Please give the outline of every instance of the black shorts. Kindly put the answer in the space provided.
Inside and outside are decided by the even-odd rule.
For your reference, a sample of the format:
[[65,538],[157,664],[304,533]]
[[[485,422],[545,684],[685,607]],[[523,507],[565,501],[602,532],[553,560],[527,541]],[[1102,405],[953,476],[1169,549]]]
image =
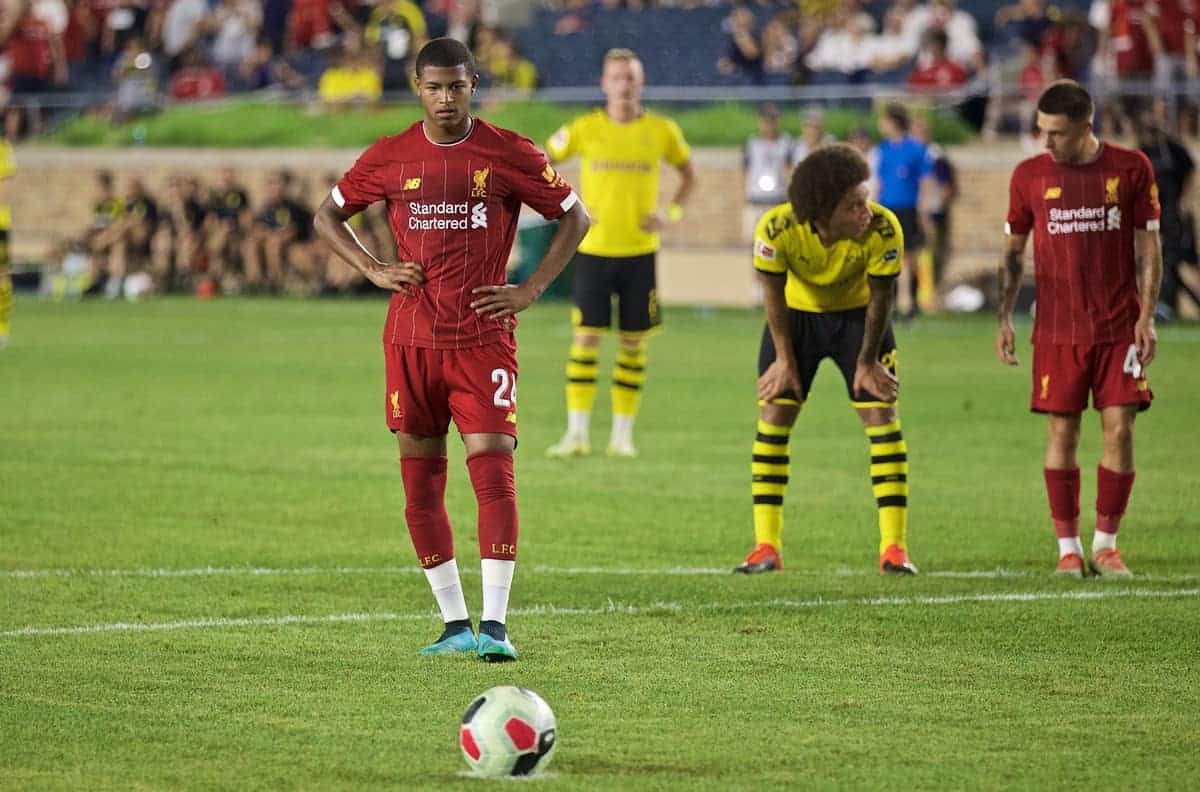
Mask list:
[[[855,403],[878,403],[878,398],[869,393],[853,391],[854,374],[865,331],[866,307],[842,312],[818,313],[788,310],[792,333],[792,341],[804,393],[798,398],[790,392],[782,395],[774,401],[802,403],[806,400],[821,360],[827,357],[833,360],[841,371],[850,400]],[[895,338],[890,323],[883,333],[879,360],[894,376],[898,374]],[[758,370],[760,377],[776,359],[776,352],[768,326],[764,331],[760,348]]]
[[573,301],[576,307],[574,323],[577,328],[605,330],[611,328],[612,297],[618,297],[618,325],[621,332],[644,333],[658,327],[661,321],[656,289],[656,253],[630,257],[602,257],[577,252],[574,261]]
[[921,226],[916,208],[908,208],[906,209],[892,209],[901,226],[904,239],[904,251],[915,251],[925,246],[925,235]]

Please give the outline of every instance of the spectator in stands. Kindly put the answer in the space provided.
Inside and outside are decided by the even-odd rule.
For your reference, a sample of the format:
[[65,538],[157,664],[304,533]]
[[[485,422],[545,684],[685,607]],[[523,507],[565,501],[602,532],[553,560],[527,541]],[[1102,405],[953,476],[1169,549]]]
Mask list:
[[799,41],[789,28],[790,13],[781,13],[773,16],[764,27],[762,35],[762,67],[764,83],[770,85],[790,85],[796,81],[800,49]]
[[948,57],[948,37],[944,30],[934,28],[928,33],[926,43],[918,57],[917,64],[908,77],[907,84],[910,89],[923,90],[948,90],[960,87],[966,84],[968,77],[964,68]]
[[889,8],[884,17],[884,26],[882,32],[871,40],[871,50],[870,67],[877,74],[884,74],[907,68],[915,56],[916,52],[904,31],[904,10],[894,6]]
[[[1160,236],[1162,245],[1163,273],[1159,310],[1159,318],[1172,319],[1177,311],[1181,285],[1180,268],[1186,262],[1194,265],[1196,258],[1194,231],[1194,220],[1189,211],[1196,168],[1194,161],[1187,149],[1179,140],[1168,134],[1162,122],[1149,112],[1143,112],[1136,125],[1138,146],[1150,160],[1158,187],[1161,207]],[[1193,298],[1200,302],[1200,298],[1193,294]]]
[[278,171],[268,178],[266,202],[256,215],[241,246],[246,288],[273,293],[285,289],[291,293],[306,293],[314,290],[313,212],[292,196],[292,177],[289,171]]
[[718,69],[720,73],[728,75],[741,75],[753,83],[760,84],[763,80],[763,62],[762,49],[756,31],[756,21],[753,13],[744,6],[735,6],[722,25],[727,37],[726,53],[718,60]]
[[348,33],[343,36],[341,50],[335,63],[321,75],[318,87],[318,95],[321,102],[327,105],[337,105],[351,103],[375,103],[381,98],[383,87],[379,70],[372,55],[363,49],[361,42],[356,34]]
[[482,25],[480,0],[452,0],[448,7],[442,35],[459,40],[475,53],[478,47],[477,32]]
[[521,56],[513,37],[509,34],[502,32],[497,34],[488,49],[486,61],[483,65],[490,87],[517,91],[524,93],[531,93],[537,88],[538,76],[536,66],[529,60]]
[[211,53],[214,64],[224,72],[227,78],[234,77],[240,65],[253,55],[263,20],[262,5],[254,0],[222,0],[213,12],[212,27],[215,32]]
[[927,250],[921,258],[918,272],[922,275],[919,279],[927,288],[917,290],[927,294],[927,306],[936,309],[942,283],[948,267],[951,250],[951,236],[953,207],[960,195],[956,168],[943,147],[933,141],[932,127],[928,119],[917,116],[912,123],[913,137],[926,146],[930,163],[930,176],[920,194],[919,214],[929,219],[929,236]]
[[101,50],[106,55],[125,51],[130,40],[137,39],[143,43],[149,40],[150,4],[149,0],[114,0],[104,8],[103,23],[101,34]]
[[287,45],[292,51],[309,49],[320,50],[328,48],[334,43],[333,28],[330,11],[330,0],[291,0],[291,8],[287,18]]
[[[16,0],[0,19],[0,43],[8,57],[10,89],[15,97],[48,93],[66,84],[68,76],[67,62],[61,32],[65,27],[65,21],[60,27],[58,20],[40,12],[30,0]],[[20,140],[23,132],[37,133],[41,126],[41,112],[35,107],[28,112],[14,106],[5,116],[6,136],[10,141]]]
[[767,103],[760,107],[757,134],[747,139],[743,146],[743,168],[745,195],[742,217],[742,239],[748,243],[752,242],[757,223],[765,211],[787,200],[787,188],[792,169],[796,161],[794,157],[795,143],[791,136],[781,130],[779,109],[773,104]]
[[799,163],[817,148],[836,142],[835,138],[826,131],[825,118],[824,112],[818,108],[812,107],[805,112],[800,139],[795,141],[791,155],[792,163]]
[[171,0],[163,16],[161,34],[162,48],[170,73],[181,67],[184,55],[198,46],[211,27],[207,0]]
[[369,46],[379,48],[383,57],[383,88],[388,91],[407,91],[411,84],[412,60],[427,38],[427,24],[420,7],[411,0],[381,0],[372,14],[365,31],[365,41]]
[[1065,78],[1085,82],[1090,78],[1090,66],[1098,48],[1097,31],[1090,26],[1085,15],[1078,9],[1064,9],[1041,39],[1040,55],[1053,62],[1053,69],[1044,69],[1044,76],[1048,82],[1054,79]]
[[1010,5],[1003,6],[996,11],[994,18],[994,25],[997,31],[1001,31],[1015,42],[1023,43],[1040,50],[1044,38],[1054,23],[1046,8],[1044,0],[1020,0]]
[[806,58],[806,65],[811,72],[829,75],[840,75],[845,81],[855,83],[862,81],[868,77],[872,65],[873,51],[867,31],[857,15],[847,14],[840,16],[836,25],[825,30],[818,39],[816,47]]
[[224,78],[221,71],[211,64],[198,48],[191,48],[182,53],[178,61],[179,67],[169,83],[169,94],[175,101],[192,101],[214,99],[225,95],[226,87]]
[[947,53],[950,59],[962,65],[969,74],[979,72],[984,66],[984,51],[978,35],[977,25],[973,16],[957,8],[956,0],[934,0],[930,4],[929,30],[941,30],[947,34]]
[[905,106],[893,103],[885,106],[878,117],[878,129],[883,139],[878,145],[875,171],[879,184],[879,202],[895,213],[901,225],[904,238],[904,267],[900,276],[900,296],[897,304],[903,318],[910,318],[918,313],[916,269],[920,252],[925,245],[926,231],[930,223],[919,211],[921,185],[932,170],[926,146],[910,135],[910,118]]
[[1099,0],[1093,2],[1089,17],[1094,27],[1101,31],[1098,57],[1103,65],[1099,66],[1100,73],[1115,75],[1119,100],[1117,107],[1112,108],[1116,126],[1125,128],[1148,108],[1149,93],[1143,87],[1154,79],[1156,54],[1162,49],[1162,38],[1155,18],[1148,10],[1146,0]]
[[247,191],[238,179],[236,169],[226,166],[220,170],[216,186],[210,192],[207,205],[205,238],[209,275],[223,293],[238,293],[242,287],[240,260],[240,252],[245,232],[249,229],[253,220]]

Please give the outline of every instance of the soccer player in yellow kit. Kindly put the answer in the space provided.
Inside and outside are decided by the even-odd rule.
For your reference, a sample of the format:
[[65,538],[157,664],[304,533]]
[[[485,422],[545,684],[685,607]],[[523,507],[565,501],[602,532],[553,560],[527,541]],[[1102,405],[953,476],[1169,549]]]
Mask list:
[[[566,371],[567,430],[560,442],[548,449],[547,456],[563,458],[590,454],[589,427],[596,391],[598,350],[602,335],[611,327],[612,296],[617,294],[620,342],[613,374],[612,397],[613,422],[608,449],[609,456],[634,457],[637,453],[633,440],[633,428],[646,376],[646,339],[662,322],[656,292],[656,255],[660,243],[658,231],[668,222],[678,222],[695,181],[689,147],[676,123],[642,109],[641,100],[644,84],[643,65],[631,50],[613,49],[605,55],[601,83],[607,106],[576,119],[553,134],[545,147],[554,162],[581,156],[581,195],[592,216],[592,226],[575,255],[573,335]],[[665,159],[682,178],[664,213],[658,205],[660,164]]]
[[15,167],[12,148],[7,139],[0,137],[0,350],[6,346],[9,339],[11,312],[13,301],[13,288],[10,270],[10,246],[11,208],[8,202],[7,180],[15,173]]
[[849,145],[831,145],[809,154],[795,169],[788,191],[789,202],[767,210],[756,228],[753,261],[763,288],[766,324],[760,348],[758,391],[760,409],[752,460],[753,515],[756,547],[735,571],[752,574],[782,569],[781,545],[783,500],[789,477],[788,438],[822,359],[831,358],[841,371],[852,404],[863,423],[870,448],[870,474],[879,513],[881,574],[913,575],[917,570],[907,557],[907,450],[896,409],[899,385],[896,376],[896,349],[890,322],[904,249],[903,235],[898,219],[889,209],[868,200],[869,167],[861,155]]

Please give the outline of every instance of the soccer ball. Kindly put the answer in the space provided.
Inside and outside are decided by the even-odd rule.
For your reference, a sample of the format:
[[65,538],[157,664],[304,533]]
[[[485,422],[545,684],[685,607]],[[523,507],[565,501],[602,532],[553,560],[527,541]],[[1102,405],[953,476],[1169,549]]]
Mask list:
[[556,743],[556,724],[553,712],[544,700],[531,690],[514,686],[498,686],[487,690],[472,702],[463,716],[459,736],[459,743],[468,766],[478,775],[487,777],[526,776],[544,769],[552,757]]

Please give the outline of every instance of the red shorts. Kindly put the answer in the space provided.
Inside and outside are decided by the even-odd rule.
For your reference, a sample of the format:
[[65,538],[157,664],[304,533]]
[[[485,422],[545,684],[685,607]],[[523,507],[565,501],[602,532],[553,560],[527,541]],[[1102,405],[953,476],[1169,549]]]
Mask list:
[[1086,410],[1090,391],[1094,408],[1098,410],[1116,405],[1138,405],[1139,411],[1149,408],[1153,397],[1133,343],[1087,346],[1034,343],[1032,374],[1033,380],[1031,407],[1032,412],[1076,414]]
[[439,350],[384,343],[386,375],[385,413],[389,430],[422,437],[433,437],[447,434],[451,418],[461,434],[498,433],[516,437],[516,387],[517,365],[515,344],[511,339],[478,347],[456,350]]

